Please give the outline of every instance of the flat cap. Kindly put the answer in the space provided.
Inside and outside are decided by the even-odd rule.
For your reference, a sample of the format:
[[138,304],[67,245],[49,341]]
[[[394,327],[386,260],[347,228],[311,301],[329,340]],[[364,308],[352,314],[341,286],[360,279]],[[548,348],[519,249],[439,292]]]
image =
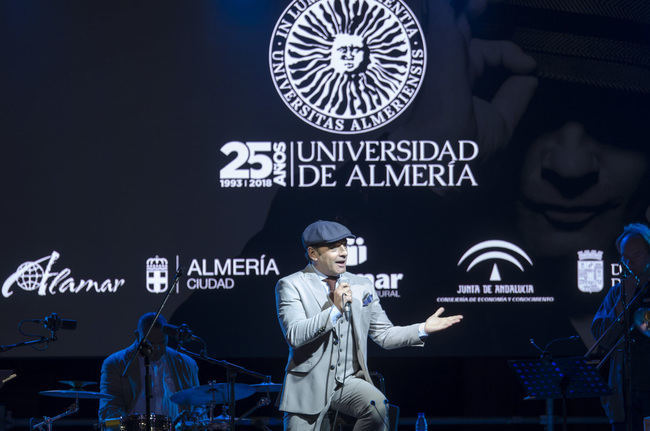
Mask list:
[[356,238],[348,228],[337,222],[319,220],[305,227],[302,236],[302,243],[305,248],[312,245],[316,244],[333,243],[345,238]]

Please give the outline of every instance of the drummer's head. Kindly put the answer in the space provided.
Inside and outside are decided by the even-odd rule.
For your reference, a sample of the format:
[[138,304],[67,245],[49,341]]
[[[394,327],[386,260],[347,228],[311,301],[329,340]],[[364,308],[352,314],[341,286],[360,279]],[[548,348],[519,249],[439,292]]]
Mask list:
[[[162,331],[162,326],[168,322],[166,320],[161,314],[157,320],[148,337],[149,342],[152,344],[153,350],[152,360],[156,360],[160,358],[165,351],[169,337]],[[142,315],[138,322],[137,330],[138,338],[142,339],[146,333],[147,330],[154,320],[156,313],[151,312]]]

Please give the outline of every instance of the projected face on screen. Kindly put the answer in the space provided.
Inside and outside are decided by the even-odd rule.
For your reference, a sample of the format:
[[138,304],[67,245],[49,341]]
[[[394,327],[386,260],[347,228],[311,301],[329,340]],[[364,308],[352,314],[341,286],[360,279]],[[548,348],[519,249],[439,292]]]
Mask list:
[[[522,233],[540,254],[548,256],[570,254],[581,248],[598,246],[609,247],[623,224],[630,207],[642,203],[636,202],[641,196],[638,192],[648,168],[644,151],[614,145],[592,135],[585,124],[575,121],[567,121],[558,128],[545,133],[534,140],[525,157],[521,177],[521,199],[518,207],[519,227]],[[617,125],[610,124],[615,130]]]
[[362,38],[358,35],[338,34],[335,37],[332,47],[331,64],[335,71],[339,73],[352,73],[357,71],[365,60],[366,56],[364,45]]

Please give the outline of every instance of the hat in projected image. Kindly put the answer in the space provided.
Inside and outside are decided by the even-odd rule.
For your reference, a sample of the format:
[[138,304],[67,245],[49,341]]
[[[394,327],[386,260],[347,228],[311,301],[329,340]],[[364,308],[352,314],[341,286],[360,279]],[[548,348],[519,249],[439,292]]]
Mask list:
[[303,246],[306,248],[311,245],[332,243],[347,238],[356,238],[348,228],[337,222],[319,220],[307,226],[303,232],[302,239]]
[[536,60],[538,67],[537,74],[540,78],[586,85],[591,87],[611,89],[634,94],[650,94],[650,45],[647,35],[650,30],[650,3],[646,0],[591,0],[569,1],[545,0],[491,0],[490,4],[510,11],[507,16],[513,17],[514,31],[511,39]]

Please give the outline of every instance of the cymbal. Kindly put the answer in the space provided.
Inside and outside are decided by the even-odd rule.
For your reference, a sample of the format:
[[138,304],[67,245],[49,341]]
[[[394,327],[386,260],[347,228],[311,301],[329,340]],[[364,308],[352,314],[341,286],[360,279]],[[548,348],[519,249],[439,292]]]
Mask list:
[[[180,405],[203,406],[211,404],[225,404],[229,402],[229,385],[226,383],[212,383],[206,385],[198,386],[177,392],[170,396],[170,400],[175,403]],[[235,384],[235,400],[246,398],[254,394],[255,390],[251,386],[244,384]]]
[[112,399],[115,397],[113,395],[97,392],[84,391],[72,390],[49,390],[38,392],[42,395],[51,397],[68,398],[91,399]]
[[98,383],[96,382],[91,381],[71,380],[59,380],[58,382],[69,386],[74,390],[78,390],[82,389],[86,386],[95,385]]
[[249,385],[257,391],[255,392],[280,392],[282,388],[282,384],[280,383],[264,382],[266,383],[255,384],[251,385]]

